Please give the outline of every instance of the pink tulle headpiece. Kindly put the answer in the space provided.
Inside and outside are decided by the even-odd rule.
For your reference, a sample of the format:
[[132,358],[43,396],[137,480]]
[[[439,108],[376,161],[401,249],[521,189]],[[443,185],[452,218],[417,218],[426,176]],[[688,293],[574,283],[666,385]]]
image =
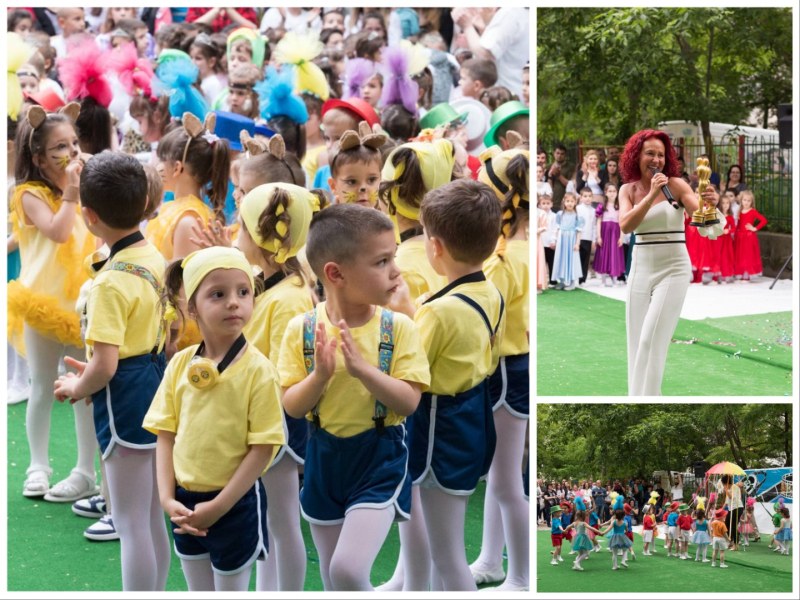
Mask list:
[[59,75],[65,89],[68,100],[81,100],[88,97],[92,98],[99,104],[107,108],[111,102],[113,95],[110,85],[105,75],[107,69],[108,55],[103,53],[94,41],[89,39],[71,48],[66,56],[57,60]]
[[755,503],[755,498],[753,497],[748,497],[746,501],[746,506],[749,507],[753,507]]
[[121,44],[110,53],[108,60],[108,67],[116,73],[120,82],[124,88],[131,96],[138,95],[143,95],[149,99],[152,95],[152,88],[151,83],[154,73],[149,61],[143,58],[139,58],[134,44]]

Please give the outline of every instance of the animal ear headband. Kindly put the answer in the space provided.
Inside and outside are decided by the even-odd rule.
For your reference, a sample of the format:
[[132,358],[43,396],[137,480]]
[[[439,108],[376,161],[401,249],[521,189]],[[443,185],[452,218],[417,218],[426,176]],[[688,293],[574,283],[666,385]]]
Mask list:
[[[28,142],[29,149],[33,154],[32,142],[33,136],[36,130],[44,123],[47,118],[47,112],[39,105],[30,107],[26,114],[26,118],[32,129],[31,130]],[[77,102],[71,102],[66,105],[57,111],[60,114],[67,116],[74,125],[80,112],[80,104]]]
[[274,158],[284,163],[289,172],[292,181],[296,184],[294,172],[285,160],[286,148],[282,135],[278,134],[273,135],[267,142],[251,137],[245,129],[240,132],[240,140],[243,147],[248,151],[250,158],[267,152]]
[[386,143],[388,137],[380,128],[377,124],[372,129],[366,121],[361,121],[358,127],[358,131],[351,130],[345,131],[339,141],[339,148],[341,152],[362,145],[377,150]]
[[216,121],[216,117],[215,113],[211,112],[207,114],[203,123],[193,114],[189,112],[185,112],[182,119],[183,127],[189,136],[183,154],[182,162],[185,163],[189,147],[193,139],[202,136],[212,147],[215,142],[219,140],[218,136],[212,133],[215,127]]

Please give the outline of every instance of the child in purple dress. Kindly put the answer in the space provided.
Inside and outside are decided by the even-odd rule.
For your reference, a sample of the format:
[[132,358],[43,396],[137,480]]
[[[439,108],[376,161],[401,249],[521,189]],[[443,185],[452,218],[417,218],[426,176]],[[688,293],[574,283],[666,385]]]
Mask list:
[[607,183],[604,189],[605,197],[605,203],[597,207],[597,233],[596,240],[597,248],[593,265],[595,272],[602,275],[604,285],[610,287],[625,271],[625,258],[619,222],[619,215],[618,188],[612,183]]

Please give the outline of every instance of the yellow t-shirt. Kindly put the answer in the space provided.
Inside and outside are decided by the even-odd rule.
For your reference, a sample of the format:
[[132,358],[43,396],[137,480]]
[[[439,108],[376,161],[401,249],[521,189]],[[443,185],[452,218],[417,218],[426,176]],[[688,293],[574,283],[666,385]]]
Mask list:
[[[119,346],[119,359],[146,354],[151,351],[156,342],[162,316],[160,298],[153,286],[144,277],[106,268],[97,274],[92,284],[87,301],[87,317],[86,340],[87,346],[93,346],[94,341]],[[110,262],[124,262],[143,267],[153,275],[162,288],[166,264],[164,259],[155,247],[149,243],[144,246],[126,248],[117,253]],[[166,332],[162,332],[160,343],[162,348]]]
[[[482,318],[474,308],[459,298],[452,296],[453,293],[460,293],[475,300],[484,310],[493,329],[498,322],[501,300],[497,288],[488,280],[459,285],[440,298],[423,304],[416,312],[415,319],[430,366],[431,376],[430,392],[439,395],[453,395],[470,390],[494,372],[499,359],[498,346],[500,341],[497,337],[493,348],[490,343],[489,331]],[[503,329],[504,312],[497,333]]]
[[502,293],[506,303],[505,309],[507,316],[505,330],[500,338],[499,351],[501,357],[529,353],[529,245],[527,240],[509,240],[506,246],[506,252],[503,261],[498,255],[493,255],[485,262],[484,271],[485,275]]
[[423,240],[410,239],[400,244],[397,250],[395,261],[409,289],[412,302],[426,293],[438,291],[448,283],[446,277],[438,274],[431,265],[427,257]]
[[[319,167],[318,160],[321,153],[326,149],[326,145],[323,143],[318,146],[307,149],[304,157],[301,163],[303,169],[307,175],[307,182],[313,182],[317,171]],[[302,183],[298,183],[298,185],[303,185]]]
[[76,216],[69,239],[61,244],[49,238],[26,218],[22,201],[23,194],[29,193],[42,201],[54,214],[58,212],[63,201],[45,185],[37,182],[30,182],[16,186],[11,199],[11,228],[19,243],[21,266],[19,277],[8,285],[8,336],[18,353],[24,354],[24,345],[22,335],[24,323],[46,337],[74,346],[82,346],[79,318],[74,308],[81,285],[89,277],[83,266],[84,257],[95,251],[97,240],[88,231],[80,214],[80,206],[75,204]]
[[273,459],[279,446],[286,443],[277,374],[273,365],[252,344],[248,344],[243,355],[226,369],[218,378],[215,386],[201,390],[196,388],[189,382],[187,370],[198,347],[190,347],[176,354],[168,364],[163,380],[144,419],[143,427],[150,432],[167,431],[176,433],[173,462],[177,484],[188,490],[202,492],[222,489],[230,480],[252,445],[273,445]]
[[282,338],[290,320],[297,315],[305,313],[313,308],[310,289],[299,276],[291,276],[284,279],[273,287],[256,297],[254,310],[251,318],[243,330],[246,338],[275,364],[277,364]]
[[[372,419],[374,415],[375,399],[358,379],[351,376],[346,370],[341,345],[337,346],[335,371],[318,403],[321,425],[328,432],[339,437],[351,437],[374,427]],[[389,373],[393,378],[420,384],[426,389],[429,382],[428,364],[414,323],[406,315],[394,313],[394,349]],[[282,342],[278,365],[281,386],[287,388],[303,380],[307,375],[303,354],[303,315],[299,315],[290,321]],[[376,309],[372,318],[363,326],[349,329],[361,355],[373,366],[378,367],[380,332],[380,309]],[[340,329],[329,322],[324,301],[316,306],[317,323],[324,323],[327,335],[339,340]],[[387,408],[386,426],[401,424],[404,418]],[[310,412],[306,418],[312,419]]]
[[148,222],[145,234],[147,240],[154,244],[169,263],[174,259],[174,253],[173,238],[175,229],[179,222],[188,214],[193,214],[201,219],[204,224],[213,216],[213,211],[197,197],[189,195],[174,200],[162,205],[157,216]]

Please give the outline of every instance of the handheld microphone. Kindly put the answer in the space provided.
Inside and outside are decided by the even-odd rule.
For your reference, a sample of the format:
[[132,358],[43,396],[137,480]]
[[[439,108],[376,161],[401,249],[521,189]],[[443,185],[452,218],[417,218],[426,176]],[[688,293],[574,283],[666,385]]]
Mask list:
[[[670,203],[674,209],[678,210],[682,207],[681,203],[675,199],[670,190],[667,184],[660,189],[666,198]],[[649,167],[652,176],[661,173],[661,170],[654,167]]]

